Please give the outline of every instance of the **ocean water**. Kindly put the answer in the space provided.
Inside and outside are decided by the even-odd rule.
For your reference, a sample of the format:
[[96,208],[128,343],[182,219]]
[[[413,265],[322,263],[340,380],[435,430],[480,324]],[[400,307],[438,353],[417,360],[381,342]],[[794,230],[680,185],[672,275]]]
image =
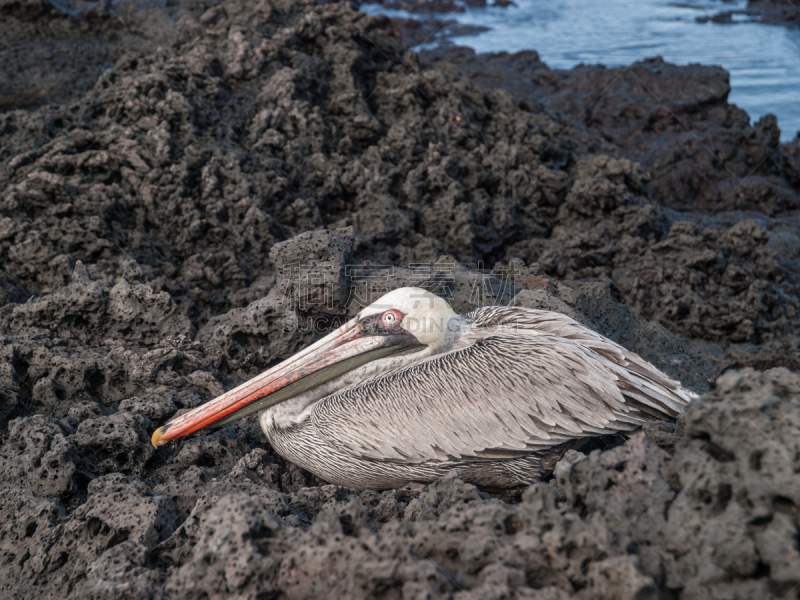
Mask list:
[[[453,39],[454,43],[471,47],[480,52],[535,50],[550,68],[568,69],[580,63],[613,66],[627,65],[647,57],[662,56],[666,61],[681,65],[695,63],[721,66],[730,72],[732,91],[728,99],[747,111],[753,122],[768,113],[776,114],[784,142],[792,139],[800,130],[800,29],[754,22],[735,14],[733,24],[701,23],[696,18],[708,17],[723,11],[745,9],[746,0],[708,0],[676,2],[665,0],[515,0],[517,5],[507,7],[467,8],[465,13],[435,13],[430,16],[442,19],[456,19],[459,23],[489,27],[489,31]],[[363,4],[362,11],[390,16],[415,17],[403,11],[387,10],[376,4]]]

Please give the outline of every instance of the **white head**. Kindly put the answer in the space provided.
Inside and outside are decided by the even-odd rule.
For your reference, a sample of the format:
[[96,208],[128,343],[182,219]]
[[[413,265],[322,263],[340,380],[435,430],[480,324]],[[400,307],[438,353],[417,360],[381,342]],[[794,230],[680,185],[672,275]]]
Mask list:
[[432,353],[437,353],[452,337],[455,321],[458,316],[452,309],[446,300],[422,288],[405,287],[396,289],[386,294],[361,311],[357,317],[357,323],[371,320],[377,315],[384,315],[384,320],[392,321],[381,325],[396,325],[416,338],[419,343],[429,347]]
[[157,447],[171,440],[194,432],[214,424],[218,425],[238,419],[338,379],[368,364],[373,366],[393,364],[404,355],[429,356],[447,350],[456,336],[459,323],[458,316],[445,300],[421,288],[406,287],[397,289],[385,295],[361,311],[358,316],[317,342],[276,366],[227,393],[191,411],[175,417],[153,434],[152,442]]

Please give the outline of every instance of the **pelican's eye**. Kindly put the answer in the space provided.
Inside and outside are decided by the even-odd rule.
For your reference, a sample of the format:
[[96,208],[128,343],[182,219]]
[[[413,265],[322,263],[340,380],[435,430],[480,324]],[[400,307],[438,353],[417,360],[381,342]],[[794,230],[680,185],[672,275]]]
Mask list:
[[387,311],[383,314],[381,319],[382,323],[385,327],[392,328],[399,324],[402,319],[404,315],[400,311],[392,309]]

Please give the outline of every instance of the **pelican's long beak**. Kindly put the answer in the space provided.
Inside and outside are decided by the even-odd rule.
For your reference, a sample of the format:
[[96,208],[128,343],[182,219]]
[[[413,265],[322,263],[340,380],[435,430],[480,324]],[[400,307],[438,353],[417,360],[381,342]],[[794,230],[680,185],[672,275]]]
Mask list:
[[364,324],[353,319],[327,336],[292,357],[232,390],[205,404],[172,419],[153,433],[151,440],[156,448],[173,439],[185,436],[211,425],[221,425],[241,418],[288,399],[324,383],[373,360],[404,352],[413,351],[421,347],[413,336],[371,335],[365,332]]

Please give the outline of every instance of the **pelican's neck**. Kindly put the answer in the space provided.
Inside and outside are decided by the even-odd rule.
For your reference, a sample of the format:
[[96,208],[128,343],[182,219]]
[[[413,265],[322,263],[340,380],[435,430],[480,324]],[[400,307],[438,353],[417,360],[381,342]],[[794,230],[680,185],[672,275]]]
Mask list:
[[308,418],[311,410],[316,402],[339,391],[361,384],[368,380],[408,367],[449,351],[457,345],[460,338],[469,327],[465,319],[459,315],[455,315],[444,331],[439,343],[430,345],[417,352],[389,357],[370,362],[310,390],[264,410],[258,413],[262,428],[269,437],[270,430],[289,428],[300,424]]

